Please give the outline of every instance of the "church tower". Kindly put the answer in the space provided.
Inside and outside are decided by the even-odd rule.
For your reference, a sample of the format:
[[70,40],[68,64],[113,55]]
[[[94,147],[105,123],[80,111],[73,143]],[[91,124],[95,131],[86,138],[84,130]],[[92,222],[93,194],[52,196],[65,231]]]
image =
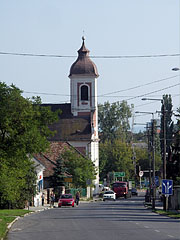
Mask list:
[[[97,168],[99,170],[99,149],[98,126],[98,115],[97,92],[97,83],[98,73],[96,65],[92,61],[89,56],[89,50],[85,46],[85,39],[86,38],[82,37],[82,45],[78,52],[78,56],[77,60],[71,65],[69,77],[70,79],[70,90],[71,100],[70,98],[71,106],[71,112],[74,117],[84,117],[90,119],[91,131],[91,137],[89,142],[87,146],[87,153]],[[96,192],[98,192],[99,180],[99,174],[97,174],[96,184]]]

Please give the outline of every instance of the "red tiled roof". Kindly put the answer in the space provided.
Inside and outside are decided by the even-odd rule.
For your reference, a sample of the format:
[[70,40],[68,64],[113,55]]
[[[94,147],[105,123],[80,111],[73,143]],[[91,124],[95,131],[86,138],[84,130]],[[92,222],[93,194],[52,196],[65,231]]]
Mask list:
[[58,158],[66,148],[71,148],[71,147],[68,143],[64,142],[51,142],[50,145],[50,147],[48,151],[44,153],[34,154],[35,158],[39,161],[45,166],[44,177],[48,177],[53,175],[54,171],[54,169],[56,166],[56,161]]

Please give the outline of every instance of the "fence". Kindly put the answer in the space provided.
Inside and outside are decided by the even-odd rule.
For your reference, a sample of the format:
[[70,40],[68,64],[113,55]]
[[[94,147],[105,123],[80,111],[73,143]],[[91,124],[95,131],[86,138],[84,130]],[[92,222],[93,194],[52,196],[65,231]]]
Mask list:
[[70,192],[74,197],[79,190],[80,194],[80,197],[86,197],[87,195],[87,189],[83,188],[78,189],[72,188],[71,187]]

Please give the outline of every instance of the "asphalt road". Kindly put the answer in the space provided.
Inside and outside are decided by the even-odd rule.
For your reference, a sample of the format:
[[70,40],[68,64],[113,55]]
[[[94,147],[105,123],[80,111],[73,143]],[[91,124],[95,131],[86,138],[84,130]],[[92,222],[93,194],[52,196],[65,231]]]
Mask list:
[[73,208],[69,207],[56,208],[43,211],[39,213],[34,213],[18,220],[12,227],[8,234],[8,240],[54,240],[103,240],[107,239],[114,240],[166,240],[173,239],[180,240],[180,221],[175,219],[171,219],[167,217],[158,215],[151,212],[151,211],[144,208],[143,203],[144,198],[138,197],[134,197],[130,199],[121,199],[114,202],[108,201],[104,202],[82,203],[77,207]]

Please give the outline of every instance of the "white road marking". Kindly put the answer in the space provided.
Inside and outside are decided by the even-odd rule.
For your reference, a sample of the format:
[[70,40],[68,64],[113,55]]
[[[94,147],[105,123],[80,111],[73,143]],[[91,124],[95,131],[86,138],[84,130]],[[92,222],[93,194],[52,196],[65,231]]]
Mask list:
[[171,235],[167,235],[169,236],[168,237],[173,238],[175,237]]
[[161,232],[159,230],[155,230],[155,232]]
[[138,225],[139,225],[139,223],[135,223]]
[[19,231],[23,230],[19,228],[16,228],[12,229],[12,231]]
[[149,226],[144,226],[145,228],[149,228]]

